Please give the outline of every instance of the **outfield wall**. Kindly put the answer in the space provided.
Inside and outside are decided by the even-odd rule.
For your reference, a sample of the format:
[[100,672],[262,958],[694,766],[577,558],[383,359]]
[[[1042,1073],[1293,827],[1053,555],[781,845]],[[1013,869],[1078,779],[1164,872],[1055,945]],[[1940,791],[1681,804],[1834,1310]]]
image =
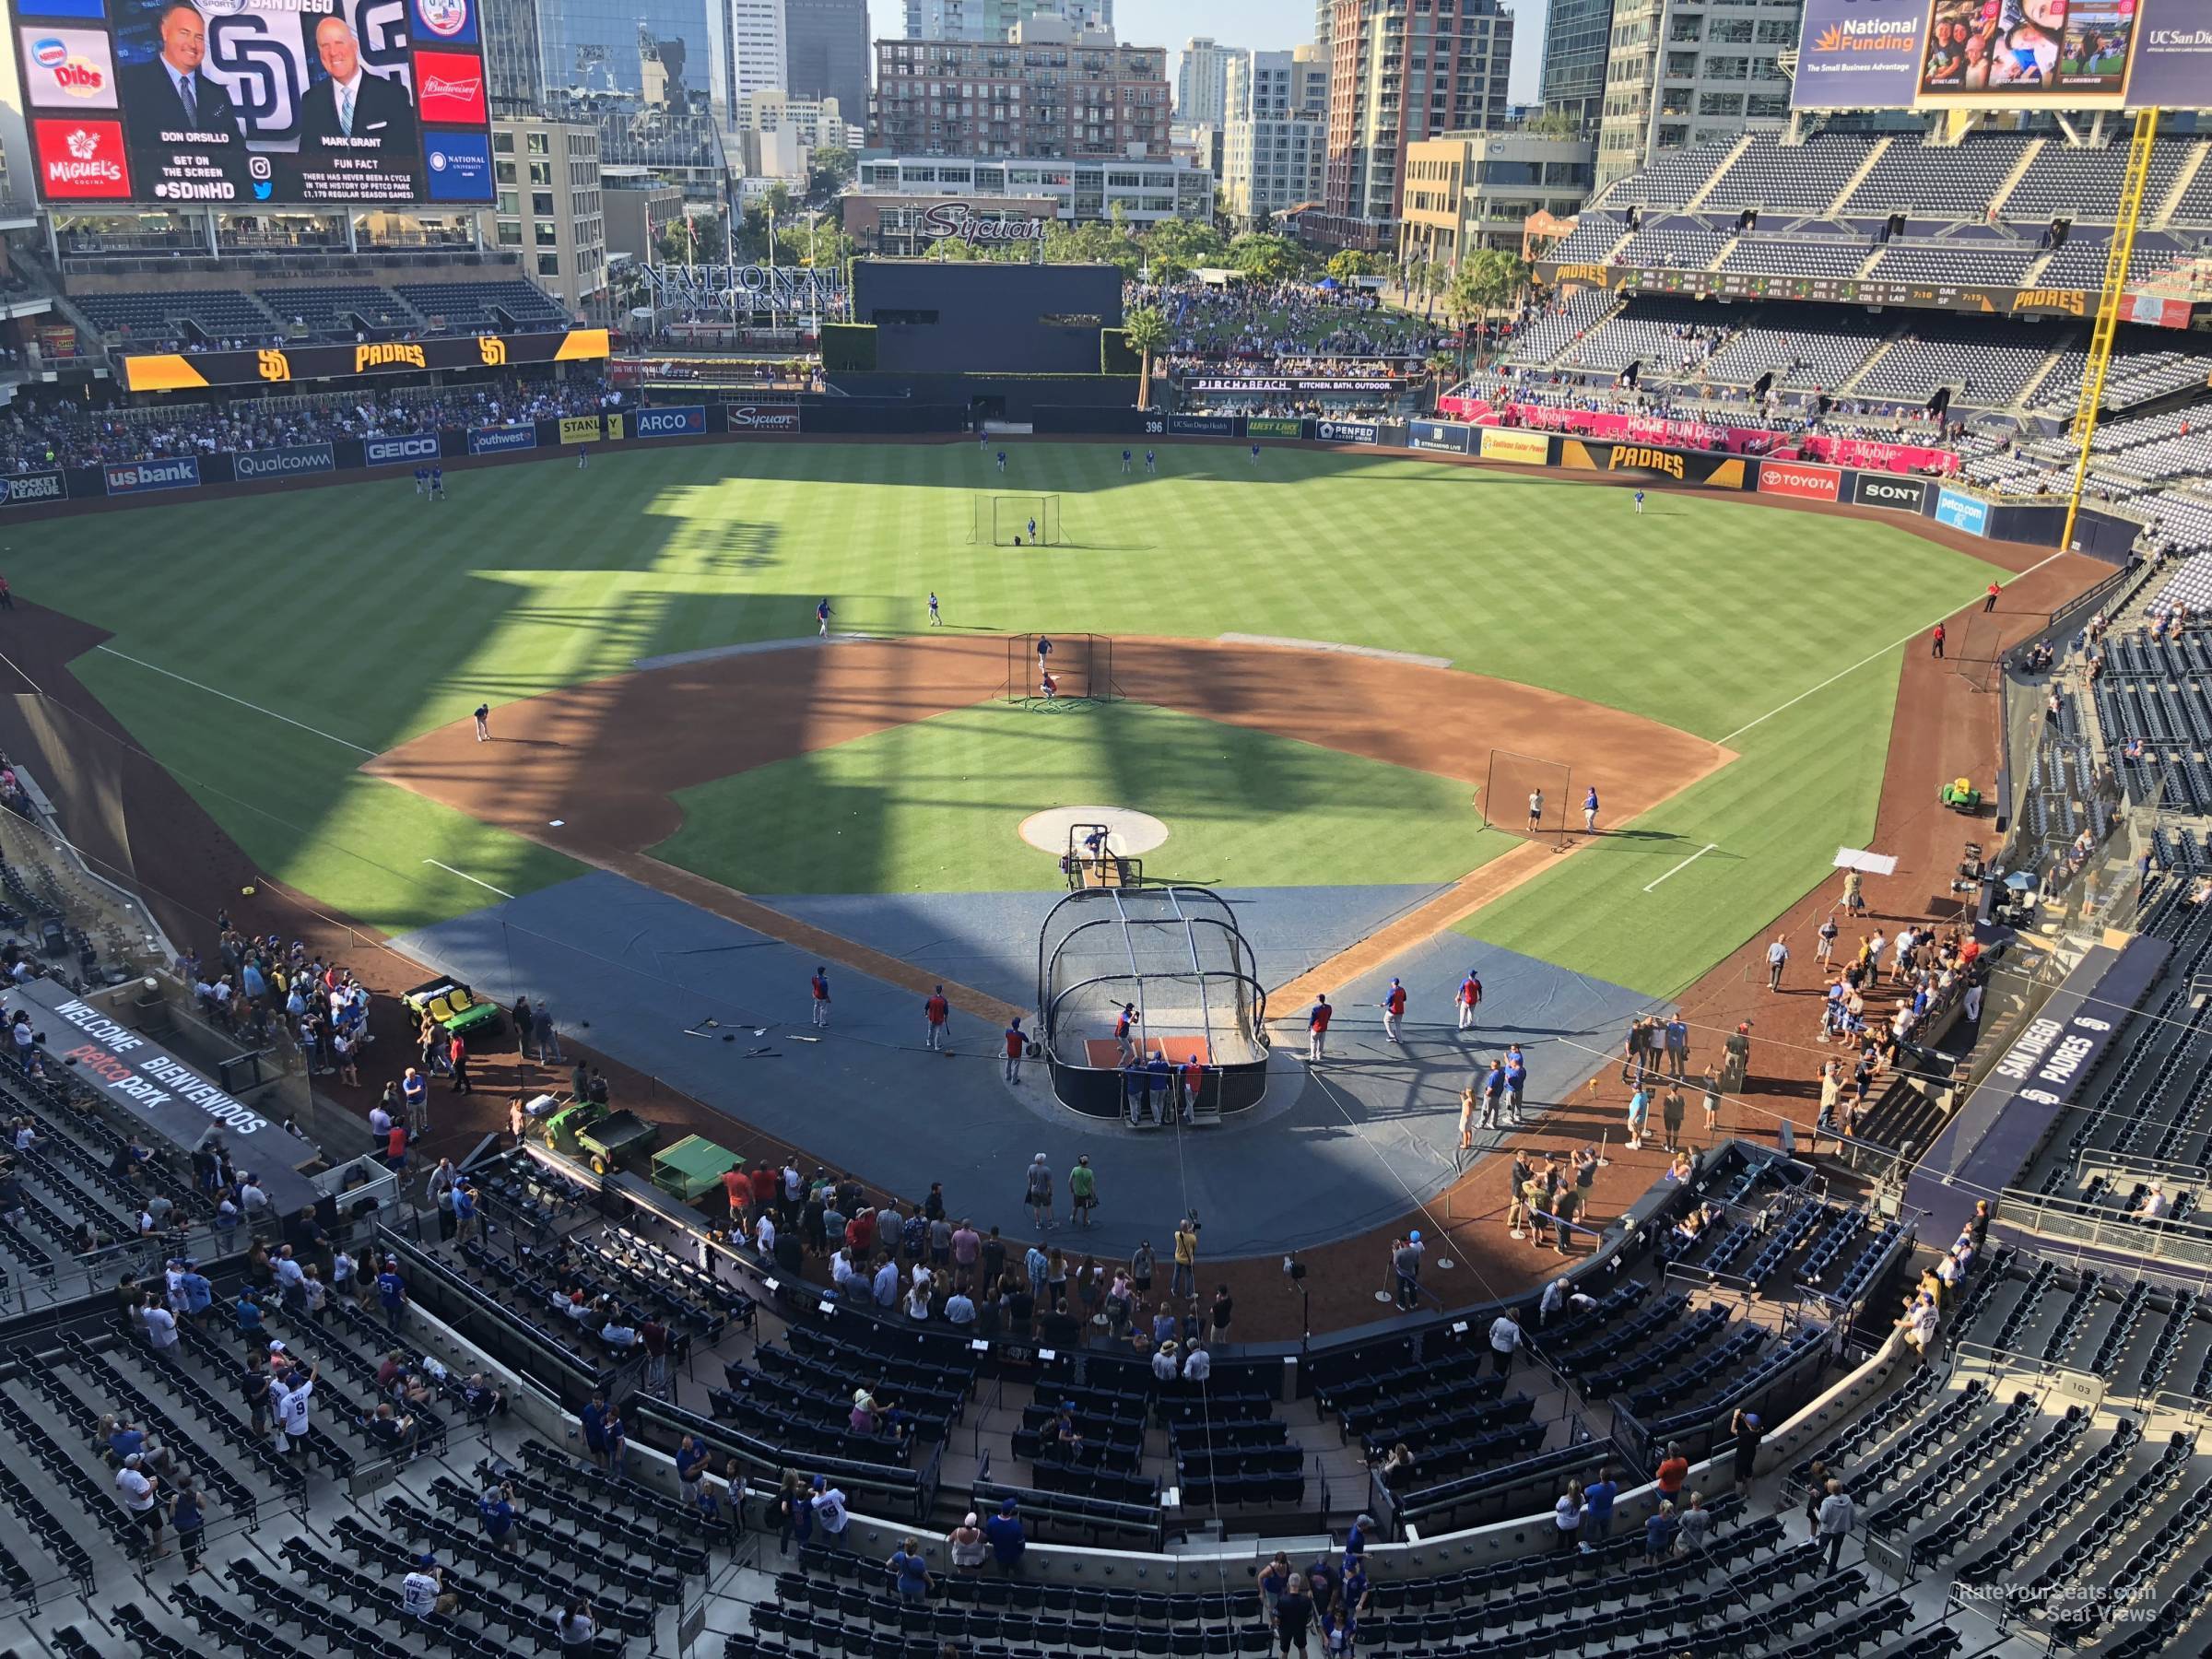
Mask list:
[[[1185,415],[1105,406],[1041,405],[1032,411],[1035,434],[1140,441],[1176,438],[1382,448],[1618,479],[1632,487],[1692,488],[1888,511],[1979,537],[2056,547],[2065,522],[2064,502],[1992,500],[1936,478],[1524,429],[1420,419],[1406,422],[1230,415]],[[0,477],[0,517],[44,517],[100,504],[161,504],[202,489],[241,485],[258,488],[368,472],[405,477],[419,467],[483,460],[565,457],[597,447],[803,438],[947,436],[968,430],[968,409],[960,405],[893,398],[806,395],[795,402],[666,404],[510,426],[329,442]],[[2077,526],[2075,548],[2124,563],[2133,532],[2122,520]]]

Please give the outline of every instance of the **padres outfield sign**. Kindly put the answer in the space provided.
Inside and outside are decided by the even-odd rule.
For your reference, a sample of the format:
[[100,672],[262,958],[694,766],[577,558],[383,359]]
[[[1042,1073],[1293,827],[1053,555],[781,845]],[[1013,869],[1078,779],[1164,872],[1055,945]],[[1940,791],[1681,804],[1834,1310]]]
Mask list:
[[134,392],[199,389],[216,386],[348,380],[358,377],[423,371],[459,371],[527,364],[606,359],[610,354],[607,330],[581,328],[553,333],[361,342],[351,345],[307,346],[190,354],[166,353],[126,356],[122,362],[125,387]]

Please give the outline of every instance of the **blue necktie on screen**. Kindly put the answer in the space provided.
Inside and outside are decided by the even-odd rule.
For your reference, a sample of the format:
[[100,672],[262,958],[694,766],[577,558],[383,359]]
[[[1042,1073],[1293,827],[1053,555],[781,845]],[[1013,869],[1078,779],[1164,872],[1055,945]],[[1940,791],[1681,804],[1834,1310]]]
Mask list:
[[189,72],[179,76],[178,83],[189,123],[196,125],[199,116],[196,83],[196,77]]
[[347,135],[351,135],[354,107],[354,95],[350,88],[341,88],[338,97],[339,118],[342,133]]

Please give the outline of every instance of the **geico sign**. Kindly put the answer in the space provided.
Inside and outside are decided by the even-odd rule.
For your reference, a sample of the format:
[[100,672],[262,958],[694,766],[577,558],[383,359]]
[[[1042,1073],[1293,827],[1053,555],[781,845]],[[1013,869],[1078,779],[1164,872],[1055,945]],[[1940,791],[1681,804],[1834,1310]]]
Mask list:
[[917,233],[929,241],[956,236],[971,243],[990,242],[1043,241],[1051,219],[1022,217],[989,218],[977,213],[969,204],[959,202],[937,203],[924,211],[917,224]]

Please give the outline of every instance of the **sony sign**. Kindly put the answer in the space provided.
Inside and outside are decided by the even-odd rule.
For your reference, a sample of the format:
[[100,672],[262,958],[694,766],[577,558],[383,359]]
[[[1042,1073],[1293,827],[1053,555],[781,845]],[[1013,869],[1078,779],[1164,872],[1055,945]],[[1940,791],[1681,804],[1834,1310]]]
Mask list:
[[1052,219],[1042,218],[982,216],[963,201],[934,204],[922,214],[915,228],[919,237],[932,241],[958,237],[971,244],[984,243],[1043,242]]

